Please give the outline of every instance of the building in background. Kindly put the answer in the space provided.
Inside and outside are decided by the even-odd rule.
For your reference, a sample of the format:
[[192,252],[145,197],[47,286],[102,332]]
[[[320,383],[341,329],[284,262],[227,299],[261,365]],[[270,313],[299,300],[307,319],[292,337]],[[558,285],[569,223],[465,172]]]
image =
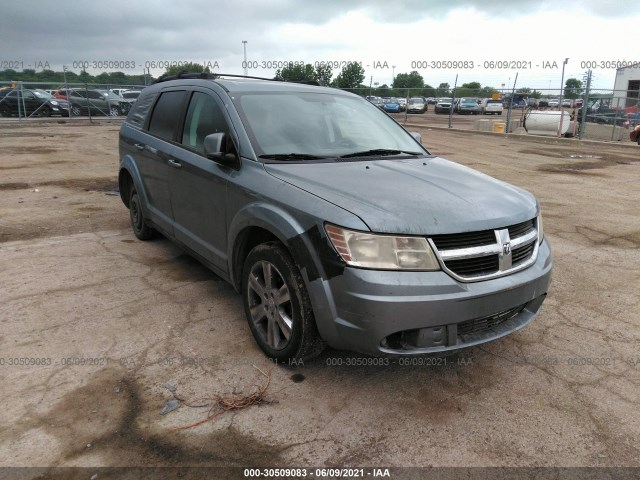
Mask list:
[[637,106],[639,101],[640,79],[640,66],[634,67],[623,67],[617,69],[616,74],[613,97],[614,99],[614,104],[618,108],[625,108]]

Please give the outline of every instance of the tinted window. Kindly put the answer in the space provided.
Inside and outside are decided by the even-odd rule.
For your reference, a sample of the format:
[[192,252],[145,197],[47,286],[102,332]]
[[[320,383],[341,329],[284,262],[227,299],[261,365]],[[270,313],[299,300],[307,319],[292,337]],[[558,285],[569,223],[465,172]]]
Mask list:
[[172,91],[162,93],[157,102],[153,111],[149,126],[149,132],[160,137],[172,140],[174,139],[179,119],[178,113],[180,112],[186,92],[184,91]]
[[143,127],[148,113],[156,98],[156,94],[149,91],[147,91],[141,95],[131,109],[127,118],[127,122],[137,127]]
[[190,102],[185,121],[182,139],[183,144],[204,154],[204,138],[209,134],[221,132],[229,132],[222,112],[216,102],[211,96],[200,92],[194,92]]

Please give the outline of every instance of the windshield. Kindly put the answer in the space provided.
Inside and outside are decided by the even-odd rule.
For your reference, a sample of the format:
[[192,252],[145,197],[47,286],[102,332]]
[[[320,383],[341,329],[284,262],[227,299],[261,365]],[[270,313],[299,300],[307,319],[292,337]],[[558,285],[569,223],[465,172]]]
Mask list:
[[347,96],[318,93],[250,93],[234,96],[234,102],[245,125],[257,155],[291,154],[292,153],[310,155],[322,158],[330,158],[370,150],[396,150],[428,154],[409,134],[392,119],[363,99]]

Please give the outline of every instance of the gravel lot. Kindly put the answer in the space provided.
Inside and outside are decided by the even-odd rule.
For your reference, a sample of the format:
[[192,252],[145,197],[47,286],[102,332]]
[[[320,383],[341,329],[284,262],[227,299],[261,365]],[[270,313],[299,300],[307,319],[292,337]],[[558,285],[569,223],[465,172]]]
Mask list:
[[[166,465],[289,466],[640,466],[640,147],[489,134],[420,127],[425,145],[434,153],[533,191],[542,204],[545,231],[554,249],[555,272],[549,296],[538,319],[517,334],[439,361],[422,359],[422,365],[369,366],[377,359],[331,350],[313,362],[288,367],[268,365],[251,337],[238,295],[226,284],[165,239],[139,243],[129,228],[128,212],[116,195],[118,121],[96,123],[55,121],[29,123],[4,122],[0,127],[0,347],[3,398],[0,413],[0,466],[161,466]],[[240,397],[255,392],[270,377],[265,403],[230,412],[194,428],[175,430],[206,418],[212,398],[221,395]],[[163,415],[159,412],[173,397],[196,402]]]

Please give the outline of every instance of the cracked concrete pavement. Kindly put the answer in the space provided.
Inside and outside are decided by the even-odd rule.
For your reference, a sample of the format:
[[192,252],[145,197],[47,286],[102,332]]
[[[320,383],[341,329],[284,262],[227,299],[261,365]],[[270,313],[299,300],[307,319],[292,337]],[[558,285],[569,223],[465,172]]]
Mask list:
[[[415,366],[377,365],[376,358],[328,350],[317,360],[294,366],[270,366],[253,342],[238,296],[230,286],[165,239],[139,243],[130,231],[127,210],[111,191],[117,188],[117,122],[106,121],[94,125],[48,122],[3,125],[0,134],[0,366],[3,406],[0,410],[0,466],[158,466],[169,465],[280,466],[640,466],[640,305],[640,149],[636,146],[480,134],[427,128],[418,129],[430,151],[530,190],[541,200],[545,231],[553,246],[555,267],[551,289],[540,315],[530,326],[502,340],[443,359],[420,359]],[[194,429],[173,430],[206,417],[207,408],[180,408],[164,416],[159,412],[173,395],[165,385],[174,385],[179,398],[194,399],[222,394],[239,396],[257,390],[268,371],[271,378],[266,403],[227,414]],[[356,358],[365,365],[347,366]]]

